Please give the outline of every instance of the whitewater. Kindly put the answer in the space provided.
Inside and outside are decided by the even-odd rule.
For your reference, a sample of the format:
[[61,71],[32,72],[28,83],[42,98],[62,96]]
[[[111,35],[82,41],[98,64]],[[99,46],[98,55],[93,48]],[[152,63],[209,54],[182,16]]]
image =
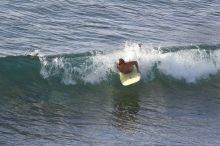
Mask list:
[[207,79],[210,75],[214,75],[218,73],[220,68],[220,61],[219,59],[220,51],[217,47],[216,50],[201,49],[197,46],[192,47],[192,49],[181,49],[182,47],[177,51],[173,51],[167,52],[163,51],[160,47],[146,46],[148,47],[143,46],[140,48],[137,43],[126,43],[123,49],[111,52],[107,52],[91,51],[89,56],[73,57],[74,58],[62,56],[56,57],[40,57],[40,59],[42,66],[40,73],[45,78],[50,78],[48,77],[59,75],[61,79],[64,84],[76,84],[76,80],[80,80],[86,83],[100,83],[101,81],[108,80],[108,76],[113,73],[117,74],[117,70],[115,64],[119,58],[123,58],[126,61],[131,61],[135,60],[139,62],[141,74],[145,82],[146,81],[153,80],[155,75],[154,76],[153,70],[157,69],[160,73],[171,77],[178,80],[182,80],[190,83],[194,83],[199,80],[203,79]]
[[[65,145],[88,146],[95,145],[114,146],[177,145],[206,145],[215,146],[220,145],[220,44],[220,0],[150,0],[146,1],[142,0],[131,1],[117,0],[40,0],[36,1],[30,0],[1,0],[0,7],[0,145],[5,146],[37,146],[61,146]],[[137,61],[140,67],[141,79],[138,83],[125,87],[121,84],[115,64],[120,57],[127,61]],[[140,48],[138,44],[143,44]]]

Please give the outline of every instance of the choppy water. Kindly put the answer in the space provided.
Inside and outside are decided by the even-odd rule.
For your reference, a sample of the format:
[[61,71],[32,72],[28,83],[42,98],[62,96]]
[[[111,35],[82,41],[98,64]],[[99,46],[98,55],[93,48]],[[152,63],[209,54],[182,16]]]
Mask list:
[[[187,1],[183,0],[135,1],[93,0],[87,1],[75,0],[39,1],[25,0],[21,1],[17,0],[12,1],[2,0],[0,6],[0,118],[0,145],[220,145],[220,91],[220,44],[220,2],[216,0],[209,1],[197,0]],[[121,85],[114,63],[121,57],[127,60],[137,60],[140,66],[142,80],[137,84],[127,87]],[[142,49],[138,47],[138,43],[143,43]]]

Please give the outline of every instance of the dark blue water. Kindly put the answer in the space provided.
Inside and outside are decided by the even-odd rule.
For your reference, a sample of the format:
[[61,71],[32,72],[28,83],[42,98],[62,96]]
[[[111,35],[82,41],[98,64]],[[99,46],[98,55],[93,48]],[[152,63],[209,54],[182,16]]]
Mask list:
[[[40,0],[36,1],[28,0],[2,0],[0,4],[0,145],[77,145],[214,145],[220,145],[220,65],[220,1],[216,0],[166,0],[150,1],[96,0],[85,1],[79,0]],[[141,74],[141,82],[124,88],[121,84],[114,64],[119,58],[127,60],[137,60],[140,66]],[[143,44],[140,49],[138,42]]]

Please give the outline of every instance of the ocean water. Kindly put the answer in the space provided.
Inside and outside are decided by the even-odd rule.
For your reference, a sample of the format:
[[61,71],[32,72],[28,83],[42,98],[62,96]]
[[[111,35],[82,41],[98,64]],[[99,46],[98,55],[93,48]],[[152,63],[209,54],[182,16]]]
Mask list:
[[[220,30],[220,1],[216,0],[150,0],[146,1],[142,0],[131,1],[117,0],[42,0],[35,1],[30,0],[2,0],[0,4],[0,145],[5,146],[44,145],[42,146],[78,145],[112,145],[116,146],[127,145],[169,145],[207,145],[216,146],[220,145]],[[127,61],[135,60],[139,62],[142,80],[136,84],[125,87],[121,85],[115,64],[119,58],[123,58]],[[142,47],[137,46],[141,43]]]

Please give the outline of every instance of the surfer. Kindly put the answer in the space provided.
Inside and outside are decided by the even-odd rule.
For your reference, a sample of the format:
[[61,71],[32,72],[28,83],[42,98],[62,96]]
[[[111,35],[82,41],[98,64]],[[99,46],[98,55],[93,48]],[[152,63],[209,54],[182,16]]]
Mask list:
[[139,69],[137,61],[133,61],[125,62],[121,57],[119,60],[119,63],[116,63],[117,67],[117,68],[121,73],[128,74],[132,72],[134,67],[132,66],[135,65],[138,72],[140,72]]

